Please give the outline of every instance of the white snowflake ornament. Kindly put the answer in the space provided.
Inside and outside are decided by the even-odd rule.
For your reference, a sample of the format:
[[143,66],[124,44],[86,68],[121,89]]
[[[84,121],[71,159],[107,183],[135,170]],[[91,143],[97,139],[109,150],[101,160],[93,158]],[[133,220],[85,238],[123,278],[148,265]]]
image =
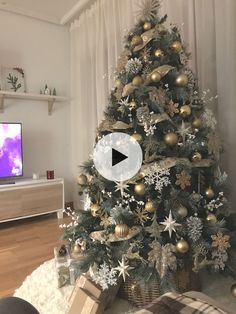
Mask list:
[[108,264],[105,261],[104,263],[100,265],[100,266],[96,272],[93,272],[92,268],[90,268],[90,274],[92,281],[93,281],[101,286],[102,290],[105,290],[109,288],[109,286],[113,286],[117,285],[116,271],[114,268],[110,268]]

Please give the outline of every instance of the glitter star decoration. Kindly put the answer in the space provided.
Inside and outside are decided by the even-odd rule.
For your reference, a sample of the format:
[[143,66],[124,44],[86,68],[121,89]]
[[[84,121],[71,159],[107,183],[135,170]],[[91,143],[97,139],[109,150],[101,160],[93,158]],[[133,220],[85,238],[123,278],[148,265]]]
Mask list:
[[136,222],[141,224],[143,226],[145,222],[149,219],[148,214],[145,210],[146,209],[139,208],[139,207],[135,210],[134,214],[136,219]]
[[106,213],[105,215],[101,216],[101,220],[100,225],[105,228],[106,228],[110,225],[112,224],[112,218]]
[[129,270],[135,269],[133,268],[135,267],[131,267],[127,264],[126,263],[124,257],[122,257],[122,261],[118,261],[119,265],[119,266],[113,269],[117,270],[119,272],[119,276],[122,276],[124,281],[126,280],[126,276],[130,276],[129,274]]
[[122,199],[124,195],[124,192],[128,190],[129,186],[129,185],[122,181],[119,182],[114,182],[116,183],[116,187],[115,185],[116,189],[115,192],[120,191]]
[[172,99],[169,103],[169,104],[166,105],[166,111],[169,115],[171,117],[175,117],[173,116],[177,113],[179,113],[179,108],[178,110],[179,105],[178,103],[174,103]]
[[172,237],[172,233],[173,231],[176,232],[176,229],[174,228],[181,226],[181,224],[176,223],[176,219],[175,221],[172,216],[172,212],[170,210],[169,217],[166,217],[165,221],[160,223],[165,226],[165,229],[162,231],[168,231],[169,233],[170,238]]
[[[190,127],[186,127],[186,125],[184,121],[182,121],[182,123],[177,133],[180,134],[181,138],[182,136],[183,143],[185,143],[187,136],[191,134],[191,129]],[[195,137],[195,135],[192,136]]]
[[231,247],[230,243],[229,242],[230,236],[228,235],[224,235],[220,232],[219,231],[216,235],[212,235],[211,237],[213,241],[211,246],[218,249],[218,251],[223,252],[227,250],[227,249]]
[[177,174],[176,175],[177,180],[176,180],[175,184],[178,186],[180,186],[182,190],[186,188],[186,187],[191,185],[190,180],[191,182],[191,177],[188,172],[187,173],[184,169],[181,173]]

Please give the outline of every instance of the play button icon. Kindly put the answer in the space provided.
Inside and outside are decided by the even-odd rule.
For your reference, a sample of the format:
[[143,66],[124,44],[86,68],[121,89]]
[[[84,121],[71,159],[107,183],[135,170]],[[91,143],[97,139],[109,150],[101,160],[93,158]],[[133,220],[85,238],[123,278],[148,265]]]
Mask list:
[[94,149],[93,158],[94,164],[98,172],[105,178],[111,181],[125,181],[130,179],[136,175],[140,168],[142,164],[143,158],[142,150],[138,142],[130,136],[128,134],[115,132],[107,135],[98,141]]
[[112,148],[112,166],[114,166],[119,163],[128,158],[129,157],[121,153],[115,149]]

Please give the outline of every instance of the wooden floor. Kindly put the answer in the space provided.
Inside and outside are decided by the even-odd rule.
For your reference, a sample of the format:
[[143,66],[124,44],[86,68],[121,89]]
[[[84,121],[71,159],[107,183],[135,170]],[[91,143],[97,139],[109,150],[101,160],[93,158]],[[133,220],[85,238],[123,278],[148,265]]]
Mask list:
[[58,226],[63,222],[57,219],[56,214],[49,215],[0,224],[0,297],[12,295],[16,289],[21,285],[27,275],[28,275],[41,264],[45,261],[53,258],[53,248],[56,246],[61,244],[60,237],[62,232]]

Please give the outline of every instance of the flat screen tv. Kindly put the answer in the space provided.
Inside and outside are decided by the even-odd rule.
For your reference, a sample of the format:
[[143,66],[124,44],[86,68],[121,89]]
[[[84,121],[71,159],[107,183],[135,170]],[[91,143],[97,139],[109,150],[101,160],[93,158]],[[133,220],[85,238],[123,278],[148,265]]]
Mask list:
[[22,142],[22,127],[21,123],[14,123],[0,122],[0,179],[3,178],[19,177],[23,175],[23,163]]

